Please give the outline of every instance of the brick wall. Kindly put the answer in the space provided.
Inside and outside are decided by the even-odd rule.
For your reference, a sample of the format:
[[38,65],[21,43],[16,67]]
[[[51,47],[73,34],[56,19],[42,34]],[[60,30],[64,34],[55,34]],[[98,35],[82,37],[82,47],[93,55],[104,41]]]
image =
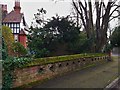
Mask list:
[[55,63],[51,64],[36,66],[26,68],[20,69],[16,69],[13,73],[14,79],[13,83],[13,87],[16,87],[31,83],[31,82],[40,81],[41,81],[47,78],[51,78],[55,76],[63,74],[69,71],[73,71],[78,69],[82,69],[82,68],[92,64],[99,64],[104,62],[108,62],[107,61],[109,57],[108,56],[104,56],[104,57],[87,58],[81,58],[69,61]]

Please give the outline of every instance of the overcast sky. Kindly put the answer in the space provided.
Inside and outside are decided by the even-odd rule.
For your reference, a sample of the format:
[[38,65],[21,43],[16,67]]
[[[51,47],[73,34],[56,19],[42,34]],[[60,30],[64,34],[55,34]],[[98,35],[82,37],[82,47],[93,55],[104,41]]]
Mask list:
[[[24,13],[25,18],[28,25],[30,26],[32,21],[33,21],[34,15],[36,12],[37,14],[37,9],[39,9],[44,8],[47,12],[46,16],[47,18],[51,18],[51,17],[56,15],[57,14],[61,16],[66,16],[70,14],[72,10],[71,1],[72,0],[54,0],[56,1],[60,1],[56,3],[52,0],[20,0],[21,4],[21,12]],[[12,9],[13,10],[15,0],[0,0],[0,5],[1,3],[3,4],[7,4],[8,6],[8,11],[9,13]],[[117,24],[115,22],[117,21],[113,21],[111,25],[111,27],[113,27]],[[105,0],[106,3],[108,0]]]
[[[56,15],[57,14],[61,16],[65,16],[70,14],[71,10],[71,4],[70,0],[65,0],[64,2],[62,1],[56,3],[51,0],[20,0],[21,6],[21,12],[23,12],[25,17],[26,21],[28,24],[30,26],[35,13],[37,13],[37,9],[44,8],[47,12],[46,16],[49,18]],[[11,12],[9,11],[13,10],[15,0],[0,0],[0,5],[1,3],[3,4],[7,4],[8,8],[8,12]]]

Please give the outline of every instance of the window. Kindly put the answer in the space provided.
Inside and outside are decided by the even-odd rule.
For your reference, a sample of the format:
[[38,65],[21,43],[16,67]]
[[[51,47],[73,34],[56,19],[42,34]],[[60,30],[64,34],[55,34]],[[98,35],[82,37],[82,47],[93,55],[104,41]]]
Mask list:
[[16,33],[16,28],[13,29],[14,33]]
[[11,29],[11,22],[9,25]]
[[20,24],[17,24],[17,27],[20,27]]
[[2,25],[5,26],[4,22]]
[[8,22],[8,28],[10,24]]
[[6,27],[8,25],[6,22]]
[[14,27],[16,27],[16,24],[14,24]]
[[13,24],[13,27],[15,27],[15,24]]
[[11,24],[11,27],[13,27],[13,24]]
[[17,33],[19,33],[19,28],[17,28]]

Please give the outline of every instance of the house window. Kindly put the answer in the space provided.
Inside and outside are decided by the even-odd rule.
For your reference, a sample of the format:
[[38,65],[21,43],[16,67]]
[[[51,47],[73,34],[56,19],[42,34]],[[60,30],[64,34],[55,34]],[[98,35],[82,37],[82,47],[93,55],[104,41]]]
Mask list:
[[13,24],[11,24],[11,27],[13,27]]
[[20,27],[20,24],[17,24],[17,27]]
[[7,22],[5,25],[8,26]]
[[8,28],[9,27],[9,23],[7,23]]
[[16,33],[16,28],[13,29],[14,33]]
[[4,22],[2,25],[5,26]]
[[9,27],[11,28],[11,23],[9,23]]
[[13,27],[15,27],[15,24],[13,24]]
[[14,28],[15,27],[18,25],[14,24]]
[[17,33],[19,33],[19,28],[17,28]]

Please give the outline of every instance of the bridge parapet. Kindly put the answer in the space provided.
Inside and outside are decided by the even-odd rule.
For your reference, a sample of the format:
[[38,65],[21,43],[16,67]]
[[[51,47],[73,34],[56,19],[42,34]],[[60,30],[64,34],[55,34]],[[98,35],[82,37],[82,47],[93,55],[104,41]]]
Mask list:
[[33,66],[22,68],[18,68],[13,71],[14,80],[13,81],[13,87],[17,87],[33,83],[40,81],[41,82],[47,79],[49,79],[63,74],[68,72],[78,70],[89,67],[94,66],[100,64],[104,64],[102,63],[108,62],[109,56],[105,55],[106,56],[93,57],[89,57],[79,58],[75,59],[75,58],[71,60],[61,61],[63,62],[57,62],[45,64],[41,65],[42,64]]

